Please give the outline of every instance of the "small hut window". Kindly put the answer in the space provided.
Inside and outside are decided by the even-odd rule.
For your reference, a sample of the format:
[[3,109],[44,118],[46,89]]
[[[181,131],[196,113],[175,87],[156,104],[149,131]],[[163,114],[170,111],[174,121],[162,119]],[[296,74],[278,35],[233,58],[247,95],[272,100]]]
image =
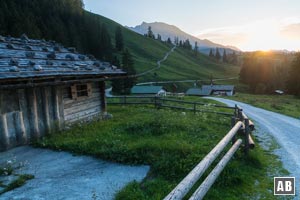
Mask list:
[[84,84],[80,85],[76,85],[77,93],[77,97],[81,97],[88,96],[88,89],[87,84]]
[[87,83],[89,84],[78,84],[71,86],[72,99],[78,100],[76,99],[83,97],[87,97],[91,96],[92,91],[91,86],[91,84]]
[[72,99],[72,91],[71,87],[66,86],[65,88],[64,86],[63,95],[64,99],[68,100],[71,99]]

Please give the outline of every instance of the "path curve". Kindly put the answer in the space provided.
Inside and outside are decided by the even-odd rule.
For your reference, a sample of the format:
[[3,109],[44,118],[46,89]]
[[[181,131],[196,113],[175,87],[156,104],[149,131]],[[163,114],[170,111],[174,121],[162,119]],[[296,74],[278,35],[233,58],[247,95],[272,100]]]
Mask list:
[[[173,46],[170,51],[168,51],[162,59],[157,61],[157,67],[151,69],[141,73],[135,76],[137,77],[142,76],[151,72],[159,69],[160,67],[161,69],[161,63],[165,61],[165,59],[166,61],[168,57],[176,48],[176,46]],[[145,83],[138,83],[140,84],[135,84],[138,85],[142,85]]]
[[275,150],[275,154],[278,155],[283,163],[283,166],[292,174],[289,176],[295,176],[299,182],[300,176],[300,120],[292,117],[287,116],[277,113],[269,111],[249,105],[250,104],[242,103],[237,101],[219,98],[207,97],[207,98],[219,101],[224,103],[230,106],[234,106],[236,104],[243,108],[243,110],[251,119],[255,121],[257,129],[256,133],[258,137],[264,133],[269,134],[276,140],[280,147],[278,150]]

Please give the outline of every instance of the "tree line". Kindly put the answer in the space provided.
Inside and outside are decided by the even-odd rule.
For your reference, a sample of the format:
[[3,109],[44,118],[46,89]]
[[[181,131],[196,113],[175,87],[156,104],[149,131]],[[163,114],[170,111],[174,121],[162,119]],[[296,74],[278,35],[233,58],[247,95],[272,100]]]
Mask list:
[[183,40],[179,40],[179,38],[177,37],[174,38],[174,40],[173,42],[169,36],[167,39],[168,40],[163,41],[161,35],[159,34],[158,33],[156,37],[152,30],[151,26],[148,26],[148,30],[147,33],[144,34],[144,36],[152,39],[155,39],[159,41],[164,42],[170,45],[176,45],[177,47],[185,49],[191,51],[193,50],[195,57],[199,52],[199,47],[197,42],[195,42],[194,47],[193,49],[193,47],[189,40],[190,39]]
[[244,53],[243,58],[243,63],[241,67],[240,74],[240,82],[248,85],[250,92],[257,94],[269,94],[274,93],[275,90],[281,90],[294,95],[300,96],[300,53],[295,54],[291,53],[263,52],[253,52],[249,53]]
[[[0,35],[8,36],[19,37],[25,32],[29,38],[52,40],[61,43],[65,46],[71,46],[76,47],[79,52],[93,55],[100,60],[107,61],[131,73],[136,73],[133,69],[133,60],[130,60],[130,52],[124,45],[124,41],[121,27],[119,26],[115,27],[115,36],[110,36],[111,32],[98,15],[87,12],[83,9],[84,5],[82,0],[0,0]],[[134,83],[134,80],[128,82]],[[126,88],[131,84],[127,84]]]
[[218,61],[221,61],[225,63],[236,64],[234,65],[238,64],[238,59],[237,55],[235,51],[231,51],[233,52],[231,54],[227,54],[225,47],[223,50],[223,54],[221,55],[219,48],[216,48],[215,51],[215,53],[213,49],[210,49],[209,56],[209,57]]

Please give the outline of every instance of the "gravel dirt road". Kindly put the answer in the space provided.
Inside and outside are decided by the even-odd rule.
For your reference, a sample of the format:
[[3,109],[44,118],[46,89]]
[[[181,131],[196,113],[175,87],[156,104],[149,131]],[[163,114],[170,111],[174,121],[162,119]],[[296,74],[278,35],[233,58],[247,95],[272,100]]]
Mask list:
[[298,194],[299,196],[300,164],[300,120],[295,118],[276,113],[252,106],[248,104],[226,99],[210,97],[207,98],[213,99],[226,104],[230,106],[234,106],[236,104],[243,108],[243,110],[246,114],[249,117],[253,120],[256,126],[256,130],[254,134],[262,141],[262,145],[267,145],[270,140],[270,135],[274,138],[280,147],[274,153],[279,156],[279,157],[283,163],[284,168],[288,170],[291,174],[289,175],[296,177],[296,192],[298,189]]

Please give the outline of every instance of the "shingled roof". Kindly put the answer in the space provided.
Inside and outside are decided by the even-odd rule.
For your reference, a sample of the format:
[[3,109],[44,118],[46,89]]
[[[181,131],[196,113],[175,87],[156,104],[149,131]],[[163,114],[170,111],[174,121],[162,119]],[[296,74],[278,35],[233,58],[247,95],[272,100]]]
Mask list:
[[230,91],[234,90],[234,85],[203,85],[202,88],[202,90],[213,91],[211,90],[218,91]]
[[131,90],[131,93],[134,94],[156,94],[162,90],[163,88],[164,90],[163,86],[133,86]]
[[206,96],[210,95],[215,91],[222,91],[227,92],[234,91],[234,86],[232,85],[203,85],[202,88],[191,88],[185,93],[188,95],[193,95]]
[[16,80],[23,79],[21,80],[44,78],[58,78],[71,77],[75,78],[96,77],[113,76],[122,74],[126,74],[122,70],[118,69],[108,63],[97,60],[91,55],[85,55],[77,53],[75,48],[66,48],[59,44],[53,41],[37,40],[29,39],[24,33],[21,38],[7,37],[0,36],[0,78],[1,86],[5,80]]

